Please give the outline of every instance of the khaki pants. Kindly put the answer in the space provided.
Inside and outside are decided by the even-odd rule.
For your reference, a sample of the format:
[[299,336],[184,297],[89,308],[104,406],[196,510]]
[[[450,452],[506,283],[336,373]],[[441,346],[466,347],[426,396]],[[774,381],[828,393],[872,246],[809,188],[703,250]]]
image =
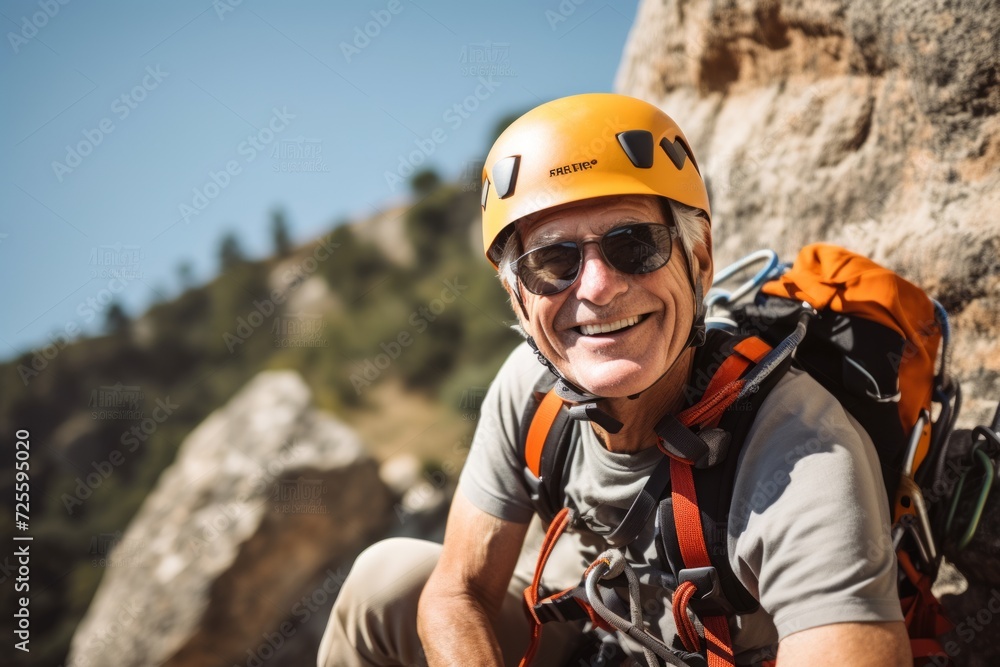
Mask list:
[[[426,665],[416,627],[416,613],[419,596],[438,559],[442,546],[430,542],[406,538],[394,538],[377,543],[363,552],[356,561],[335,602],[318,654],[318,667]],[[524,609],[523,590],[530,582],[541,537],[539,528],[533,524],[511,583],[499,617],[495,619],[494,628],[507,665],[517,665],[528,644],[529,626]],[[561,665],[572,652],[583,629],[582,623],[546,623],[534,665]],[[578,581],[584,567],[574,549],[565,549],[561,557],[556,550],[546,568],[546,583],[564,588]]]

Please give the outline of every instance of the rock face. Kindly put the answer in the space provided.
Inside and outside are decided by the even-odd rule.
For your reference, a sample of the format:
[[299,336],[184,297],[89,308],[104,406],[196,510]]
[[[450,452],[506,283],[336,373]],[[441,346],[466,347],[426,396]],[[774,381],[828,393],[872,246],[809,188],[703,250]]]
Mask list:
[[[806,242],[828,241],[865,253],[925,288],[948,308],[953,328],[952,372],[962,381],[965,399],[960,425],[988,424],[1000,395],[1000,117],[1000,10],[992,0],[717,0],[642,0],[618,73],[617,90],[658,104],[683,127],[708,183],[713,211],[714,255],[717,269],[755,249],[771,247],[789,261]],[[995,487],[978,538],[961,554],[946,551],[970,582],[942,598],[957,626],[944,643],[959,665],[996,665],[1000,659],[1000,567],[997,560],[1000,531],[1000,491]],[[962,465],[962,447],[953,452],[956,467]]]
[[718,268],[754,249],[771,246],[789,261],[805,243],[823,240],[863,252],[924,287],[948,308],[955,333],[953,366],[965,389],[964,426],[986,422],[1000,395],[1000,133],[1000,11],[992,0],[730,0],[726,1],[642,0],[618,73],[617,90],[656,103],[680,123],[693,147],[711,192],[715,262]]
[[386,529],[390,513],[390,494],[357,436],[343,424],[311,407],[311,394],[299,376],[293,372],[261,373],[223,408],[210,415],[182,444],[175,463],[166,470],[125,533],[107,556],[108,571],[72,642],[68,665],[179,666],[255,664],[277,655],[276,664],[309,664],[314,661],[318,638],[352,557]]

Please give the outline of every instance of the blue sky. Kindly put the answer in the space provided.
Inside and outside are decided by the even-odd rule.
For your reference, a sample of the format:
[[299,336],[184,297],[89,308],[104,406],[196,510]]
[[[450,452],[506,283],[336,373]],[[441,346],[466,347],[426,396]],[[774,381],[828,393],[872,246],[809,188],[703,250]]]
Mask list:
[[5,2],[0,17],[4,29],[0,73],[5,99],[0,127],[6,156],[0,165],[0,190],[4,203],[0,226],[0,360],[45,346],[56,333],[69,338],[98,331],[112,293],[134,316],[156,299],[178,294],[177,265],[189,260],[199,283],[216,274],[219,238],[229,229],[237,232],[248,255],[261,256],[270,252],[269,212],[284,209],[295,241],[305,241],[327,231],[336,220],[365,217],[406,195],[398,180],[414,162],[423,162],[457,179],[469,163],[483,159],[490,131],[501,116],[566,94],[609,90],[635,13],[636,0],[604,3],[597,0],[525,0],[487,3],[467,1],[265,2],[258,0],[87,3],[80,0]]

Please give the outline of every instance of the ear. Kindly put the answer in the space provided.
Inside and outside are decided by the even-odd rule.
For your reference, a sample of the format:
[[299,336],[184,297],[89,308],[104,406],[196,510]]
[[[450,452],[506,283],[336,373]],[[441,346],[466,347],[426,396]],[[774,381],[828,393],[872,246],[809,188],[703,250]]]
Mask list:
[[529,329],[527,328],[528,318],[526,311],[526,307],[519,295],[516,287],[512,288],[505,284],[505,288],[508,294],[512,310],[513,310],[521,329],[526,335],[530,335]]
[[712,254],[712,239],[710,231],[706,224],[703,234],[703,243],[697,244],[692,253],[696,266],[692,267],[692,273],[700,280],[703,287],[703,294],[707,294],[712,285],[714,273],[714,266]]

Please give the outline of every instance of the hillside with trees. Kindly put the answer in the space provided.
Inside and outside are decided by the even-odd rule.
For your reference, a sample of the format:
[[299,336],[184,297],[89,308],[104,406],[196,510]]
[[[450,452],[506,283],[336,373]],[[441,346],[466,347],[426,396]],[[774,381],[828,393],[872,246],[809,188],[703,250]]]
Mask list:
[[[194,285],[190,263],[178,265],[181,293],[131,320],[117,303],[108,309],[104,335],[26,354],[0,366],[0,430],[11,433],[29,423],[34,447],[31,464],[34,555],[32,562],[32,627],[45,641],[33,646],[29,664],[52,665],[64,660],[70,638],[101,580],[101,540],[123,532],[189,432],[262,370],[293,369],[303,376],[318,404],[355,428],[380,460],[405,451],[419,458],[427,470],[438,471],[445,458],[472,435],[478,400],[518,337],[510,328],[512,315],[507,299],[479,246],[479,193],[471,183],[447,183],[429,170],[413,176],[411,202],[365,221],[339,222],[320,238],[295,248],[284,215],[277,210],[269,223],[275,252],[265,259],[248,259],[235,232],[224,235],[218,248],[219,276],[204,285]],[[3,463],[3,504],[12,503],[13,457]],[[4,608],[14,608],[12,586],[4,586]]]

